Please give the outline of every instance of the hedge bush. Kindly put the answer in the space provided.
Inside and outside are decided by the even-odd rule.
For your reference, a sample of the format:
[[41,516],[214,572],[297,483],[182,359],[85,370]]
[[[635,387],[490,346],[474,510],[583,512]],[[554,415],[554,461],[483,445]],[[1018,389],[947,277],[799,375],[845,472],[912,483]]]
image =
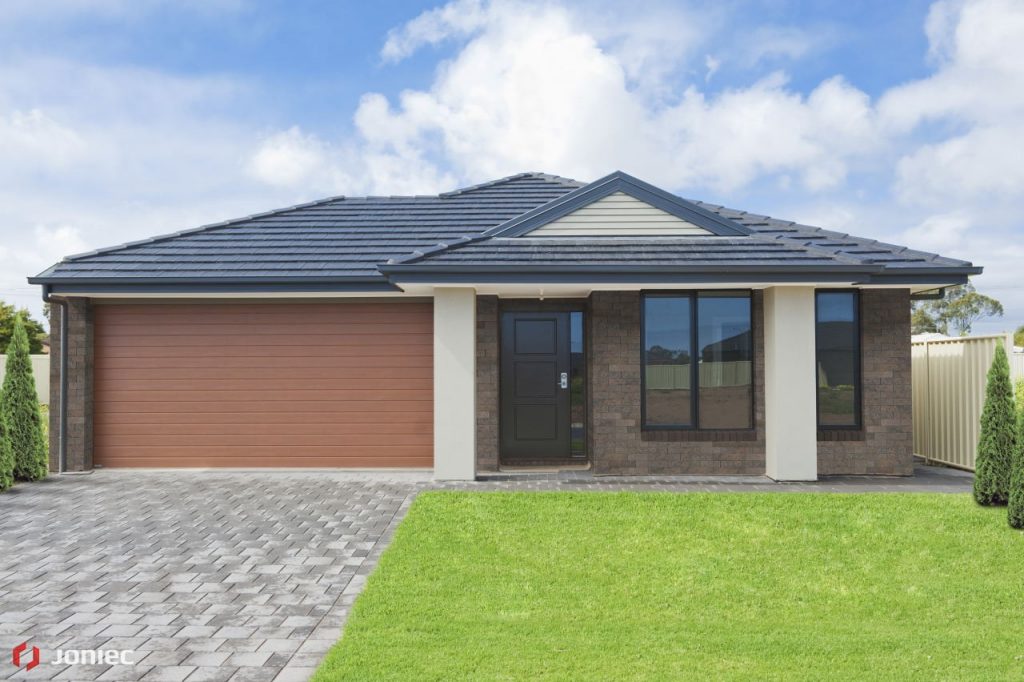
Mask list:
[[13,475],[15,479],[31,481],[43,478],[48,474],[47,450],[44,435],[42,417],[34,380],[29,352],[29,341],[23,320],[20,315],[16,320],[10,343],[7,349],[5,374],[0,394],[0,422],[3,432],[0,447],[4,452],[2,456],[5,468],[8,463],[13,463]]
[[1016,381],[1017,436],[1015,454],[1012,464],[1011,482],[1008,503],[1008,522],[1011,527],[1020,529],[1024,528],[1024,379]]

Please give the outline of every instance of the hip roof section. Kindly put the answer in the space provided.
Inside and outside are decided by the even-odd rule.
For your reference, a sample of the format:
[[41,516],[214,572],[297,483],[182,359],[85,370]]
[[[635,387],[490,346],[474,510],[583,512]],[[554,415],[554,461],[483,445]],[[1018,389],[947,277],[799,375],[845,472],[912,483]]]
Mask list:
[[[158,285],[190,287],[193,292],[229,283],[241,286],[307,286],[315,283],[327,290],[396,288],[407,275],[443,277],[466,272],[503,272],[507,278],[568,270],[628,274],[649,267],[654,272],[717,271],[721,274],[761,269],[765,272],[857,271],[872,274],[894,273],[926,282],[945,277],[952,284],[981,271],[967,262],[814,227],[681,198],[620,172],[589,184],[542,173],[523,173],[433,196],[337,197],[69,257],[28,281],[45,285],[56,292],[93,285],[130,288]],[[577,234],[543,230],[584,207],[623,193],[696,228],[679,234]]]

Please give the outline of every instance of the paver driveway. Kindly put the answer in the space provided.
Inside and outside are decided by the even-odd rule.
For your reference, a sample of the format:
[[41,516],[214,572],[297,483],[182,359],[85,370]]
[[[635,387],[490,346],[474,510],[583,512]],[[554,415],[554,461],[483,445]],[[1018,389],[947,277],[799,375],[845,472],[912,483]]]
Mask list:
[[[338,636],[349,607],[425,475],[354,476],[311,472],[154,472],[108,471],[89,476],[53,477],[42,483],[17,486],[0,497],[0,679],[142,680],[298,680],[307,678]],[[132,650],[133,665],[54,665],[56,650],[98,650]],[[11,649],[25,640],[29,645],[21,665],[31,658],[31,646],[40,647],[42,663],[30,672],[13,667]]]

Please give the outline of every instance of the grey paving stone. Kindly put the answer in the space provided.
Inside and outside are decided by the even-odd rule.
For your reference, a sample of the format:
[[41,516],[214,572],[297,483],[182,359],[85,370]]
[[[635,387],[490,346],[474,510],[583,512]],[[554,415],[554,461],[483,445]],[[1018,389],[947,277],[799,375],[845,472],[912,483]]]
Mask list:
[[305,682],[311,678],[316,669],[315,667],[293,667],[289,666],[281,669],[278,675],[274,678],[274,682]]
[[258,651],[262,652],[289,653],[295,652],[301,644],[298,640],[286,639],[270,639],[263,642]]
[[215,651],[193,652],[183,663],[186,665],[193,665],[199,667],[216,667],[222,664],[231,656],[231,652]]
[[225,682],[233,677],[238,670],[233,667],[219,666],[217,667],[198,667],[186,680],[186,682]]
[[140,679],[144,682],[182,682],[197,669],[193,666],[165,666],[163,667],[155,667],[148,673]]
[[230,682],[272,682],[280,671],[280,668],[264,667],[258,668],[239,668],[234,675],[230,678]]
[[244,652],[231,654],[226,660],[228,665],[242,667],[256,667],[263,666],[274,652],[265,651],[267,652]]
[[96,679],[100,682],[136,682],[141,679],[153,669],[150,665],[141,664],[130,666],[122,666],[124,665],[113,666]]

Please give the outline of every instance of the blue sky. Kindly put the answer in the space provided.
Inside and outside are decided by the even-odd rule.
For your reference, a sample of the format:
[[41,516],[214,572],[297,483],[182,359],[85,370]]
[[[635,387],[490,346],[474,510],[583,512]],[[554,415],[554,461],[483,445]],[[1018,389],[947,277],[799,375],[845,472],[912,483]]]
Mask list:
[[798,2],[787,0],[709,3],[456,0],[446,3],[264,2],[253,0],[7,0],[0,8],[0,200],[0,297],[39,310],[39,293],[23,280],[66,254],[336,194],[433,192],[523,170],[540,170],[590,180],[619,167],[680,194],[970,259],[988,268],[976,285],[1005,302],[1007,317],[977,325],[975,332],[994,332],[1024,324],[1024,290],[1016,269],[1024,256],[1024,172],[1010,153],[1024,135],[1024,7],[1012,0],[938,0],[934,2]]

